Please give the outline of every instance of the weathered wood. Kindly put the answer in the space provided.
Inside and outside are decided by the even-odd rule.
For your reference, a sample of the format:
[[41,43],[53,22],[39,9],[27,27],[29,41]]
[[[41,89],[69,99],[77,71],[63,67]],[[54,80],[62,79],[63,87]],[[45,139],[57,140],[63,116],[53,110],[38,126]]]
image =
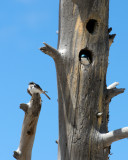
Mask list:
[[106,95],[105,99],[106,103],[109,103],[113,97],[114,97],[124,92],[125,88],[119,88],[121,89],[114,88],[112,89],[110,89],[106,90]]
[[125,127],[123,128],[109,132],[110,133],[103,134],[101,135],[103,142],[103,146],[106,147],[111,145],[112,143],[121,139],[127,138],[128,136],[128,127]]
[[[59,147],[58,160],[99,160],[108,159],[109,148],[104,149],[98,148],[97,136],[94,134],[96,130],[104,133],[108,132],[107,124],[108,122],[107,118],[108,112],[104,103],[104,92],[106,88],[106,74],[108,63],[109,42],[108,27],[108,19],[109,1],[107,0],[67,0],[60,0],[60,11],[59,34],[59,41],[58,50],[66,49],[64,55],[62,59],[62,63],[57,65],[58,88],[59,102]],[[79,54],[82,49],[89,50],[91,54],[92,58],[92,63],[88,66],[81,64],[79,58]],[[98,119],[97,114],[99,112],[104,113]],[[62,67],[64,69],[62,72]]]
[[39,94],[37,93],[38,94],[33,94],[31,99],[29,103],[27,104],[20,104],[20,108],[24,111],[25,111],[25,115],[22,127],[22,131],[20,141],[20,143],[18,148],[15,152],[14,150],[14,155],[12,156],[18,160],[31,160],[31,154],[34,141],[36,130],[37,123],[38,121],[39,115],[41,108],[41,99]]
[[55,61],[59,59],[58,58],[60,57],[60,55],[59,51],[58,51],[49,45],[45,43],[42,43],[46,46],[40,48],[41,51],[48,55],[52,57]]
[[[124,92],[124,89],[118,89],[114,87],[118,84],[116,83],[111,86],[107,88],[106,83],[106,75],[108,63],[109,48],[113,41],[115,35],[112,36],[108,34],[111,32],[112,28],[108,29],[109,0],[60,0],[59,25],[58,51],[54,51],[60,56],[53,57],[54,49],[51,48],[49,53],[49,48],[45,43],[45,49],[40,49],[45,53],[51,56],[55,61],[57,73],[58,91],[59,115],[59,129],[58,152],[58,160],[108,160],[109,151],[111,143],[117,140],[117,139],[126,138],[128,134],[127,130],[122,129],[123,132],[114,131],[108,133],[109,107],[109,103],[113,97],[119,94]],[[116,138],[112,137],[112,133],[118,133],[115,134]]]
[[109,48],[111,46],[114,41],[114,39],[116,35],[117,34],[110,34],[109,37]]

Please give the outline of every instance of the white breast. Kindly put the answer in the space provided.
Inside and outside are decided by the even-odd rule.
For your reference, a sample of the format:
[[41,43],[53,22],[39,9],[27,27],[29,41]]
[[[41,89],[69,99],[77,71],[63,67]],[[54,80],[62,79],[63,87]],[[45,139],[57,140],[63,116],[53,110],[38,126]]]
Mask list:
[[90,64],[87,58],[81,58],[81,63],[85,65],[89,65]]
[[41,94],[43,92],[35,87],[33,86],[35,85],[29,85],[29,87],[28,88],[31,94],[36,93],[37,93]]

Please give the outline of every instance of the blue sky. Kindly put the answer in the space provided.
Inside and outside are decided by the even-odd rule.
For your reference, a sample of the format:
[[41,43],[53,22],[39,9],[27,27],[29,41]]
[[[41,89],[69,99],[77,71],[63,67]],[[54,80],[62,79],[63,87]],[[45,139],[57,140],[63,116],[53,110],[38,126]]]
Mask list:
[[[56,48],[57,46],[57,36],[56,32],[58,29],[58,14],[59,0],[55,1],[51,0],[44,1],[40,0],[5,0],[0,2],[0,75],[1,73],[0,80],[1,85],[0,100],[1,111],[0,122],[1,127],[0,136],[0,159],[5,160],[15,159],[12,156],[14,150],[16,150],[19,144],[24,113],[19,108],[20,103],[26,103],[30,100],[30,96],[26,92],[28,84],[31,81],[38,83],[43,89],[48,91],[49,95],[52,99],[50,102],[46,97],[42,95],[42,99],[43,101],[34,144],[32,156],[32,160],[38,160],[42,159],[49,160],[57,160],[57,145],[55,141],[58,137],[58,115],[57,92],[56,72],[54,63],[51,57],[47,56],[38,50],[42,46],[42,42],[46,42]],[[110,112],[109,131],[123,127],[128,126],[128,115],[127,117],[128,109],[128,90],[128,50],[127,52],[128,23],[127,19],[128,13],[128,1],[124,0],[122,4],[119,0],[115,1],[110,1],[110,11],[109,26],[114,28],[112,32],[117,34],[114,44],[111,46],[109,60],[109,65],[107,75],[107,83],[108,85],[116,81],[120,82],[119,87],[125,87],[126,89],[125,93],[114,98],[110,105]],[[111,160],[127,160],[128,139],[126,139],[113,143],[111,151],[112,155],[110,157]]]

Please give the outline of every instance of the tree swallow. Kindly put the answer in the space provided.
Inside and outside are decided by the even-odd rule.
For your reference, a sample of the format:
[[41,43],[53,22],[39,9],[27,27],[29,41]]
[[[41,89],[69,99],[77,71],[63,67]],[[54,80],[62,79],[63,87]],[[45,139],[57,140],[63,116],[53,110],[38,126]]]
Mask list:
[[86,54],[82,54],[80,58],[82,64],[87,65],[89,65],[91,63],[90,59]]
[[27,88],[28,93],[32,96],[32,94],[36,93],[43,94],[41,93],[45,94],[45,97],[46,95],[49,100],[51,99],[46,93],[47,91],[42,90],[40,86],[37,84],[33,82],[30,82],[28,86],[28,90]]

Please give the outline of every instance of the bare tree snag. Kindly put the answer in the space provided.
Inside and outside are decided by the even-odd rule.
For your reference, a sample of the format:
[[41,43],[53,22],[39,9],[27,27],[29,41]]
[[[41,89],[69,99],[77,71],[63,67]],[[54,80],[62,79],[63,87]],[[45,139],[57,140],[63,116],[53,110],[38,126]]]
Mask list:
[[115,39],[116,34],[110,34],[109,37],[109,48],[114,41],[114,37]]
[[[114,41],[114,39],[116,35],[117,34],[109,34],[109,49],[110,47]],[[108,33],[110,33],[112,31],[112,27],[108,29]]]
[[41,108],[41,99],[39,94],[37,93],[38,94],[33,94],[31,99],[29,103],[27,104],[20,104],[20,108],[25,112],[25,115],[23,123],[21,136],[20,141],[20,143],[18,148],[15,152],[14,150],[14,155],[12,156],[18,160],[31,160],[31,154],[34,141],[36,130],[36,128],[40,112]]
[[119,83],[115,83],[107,88],[106,83],[106,75],[108,64],[109,48],[113,41],[115,35],[111,36],[109,34],[112,28],[108,30],[109,0],[60,0],[59,25],[58,51],[46,44],[41,50],[45,53],[51,56],[55,61],[57,73],[58,89],[59,117],[59,129],[58,152],[58,160],[108,160],[109,150],[111,143],[117,140],[128,137],[127,128],[110,132],[108,133],[109,105],[109,103],[113,97],[119,94],[124,92],[124,89],[117,89],[116,86]]
[[59,51],[55,49],[49,45],[45,43],[42,43],[46,46],[40,48],[41,51],[50,56],[56,61],[60,56],[60,55]]
[[112,143],[121,139],[127,138],[128,136],[128,127],[124,127],[126,128],[122,128],[108,133],[104,134],[101,135],[103,142],[104,147],[110,146]]
[[121,88],[119,89],[115,87],[120,84],[118,83],[120,82],[115,82],[113,83],[107,87],[106,94],[106,103],[109,103],[113,97],[114,97],[124,92],[125,88]]

